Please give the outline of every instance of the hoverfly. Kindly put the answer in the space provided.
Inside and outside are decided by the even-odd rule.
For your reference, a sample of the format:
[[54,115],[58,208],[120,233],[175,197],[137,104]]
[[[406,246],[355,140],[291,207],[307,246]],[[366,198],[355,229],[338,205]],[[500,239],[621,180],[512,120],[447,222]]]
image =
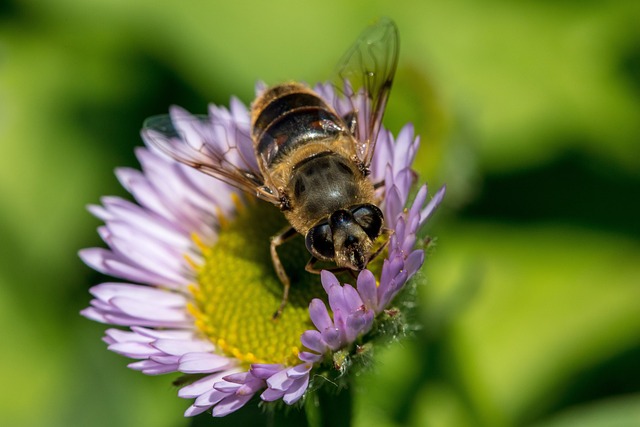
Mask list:
[[[202,116],[200,129],[215,129],[208,134],[193,135],[194,125],[190,125],[191,135],[184,135],[184,127],[176,116],[154,116],[146,120],[142,131],[144,139],[179,162],[192,167],[271,203],[280,209],[290,224],[287,229],[271,238],[270,250],[274,268],[284,288],[282,301],[273,318],[280,316],[288,298],[290,281],[277,253],[277,247],[298,233],[304,236],[311,258],[305,267],[308,272],[319,273],[314,267],[318,261],[335,262],[336,270],[361,271],[385,246],[374,250],[374,243],[378,237],[387,232],[375,192],[376,186],[368,177],[375,146],[397,65],[399,41],[397,27],[390,19],[381,19],[366,29],[339,62],[332,85],[336,95],[329,100],[302,83],[288,82],[267,88],[251,103],[250,122],[241,130]],[[341,115],[337,111],[349,111]]]

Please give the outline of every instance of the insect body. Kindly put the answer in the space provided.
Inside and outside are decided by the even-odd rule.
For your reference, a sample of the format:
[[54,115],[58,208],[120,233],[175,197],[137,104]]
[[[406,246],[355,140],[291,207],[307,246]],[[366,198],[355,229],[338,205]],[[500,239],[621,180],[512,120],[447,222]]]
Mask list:
[[[252,110],[252,135],[263,175],[270,175],[272,183],[285,197],[282,208],[284,215],[295,230],[306,237],[307,248],[317,259],[334,260],[339,267],[347,267],[354,270],[362,270],[366,265],[372,242],[380,233],[382,226],[382,212],[373,204],[375,200],[373,184],[366,176],[368,170],[356,155],[354,139],[342,120],[319,96],[301,84],[291,83],[271,88],[255,101]],[[357,211],[357,219],[351,211]]]
[[[305,85],[293,82],[277,85],[263,91],[252,104],[248,137],[238,128],[235,135],[230,135],[231,127],[219,124],[223,130],[210,142],[203,134],[201,142],[188,141],[179,132],[185,125],[176,122],[176,117],[162,116],[148,119],[143,130],[145,139],[177,160],[242,189],[249,191],[279,207],[291,226],[271,239],[271,254],[275,270],[284,286],[283,299],[274,317],[279,316],[287,301],[290,282],[278,256],[277,247],[298,232],[305,237],[306,246],[312,256],[306,267],[307,271],[318,272],[313,268],[318,260],[335,262],[337,269],[361,271],[379,251],[373,251],[374,242],[383,232],[383,214],[378,207],[373,184],[368,176],[377,137],[396,67],[398,47],[397,29],[391,20],[383,19],[367,29],[340,62],[334,84],[338,96],[330,102]],[[253,158],[241,141],[251,138]],[[339,116],[339,103],[349,106],[347,113]]]

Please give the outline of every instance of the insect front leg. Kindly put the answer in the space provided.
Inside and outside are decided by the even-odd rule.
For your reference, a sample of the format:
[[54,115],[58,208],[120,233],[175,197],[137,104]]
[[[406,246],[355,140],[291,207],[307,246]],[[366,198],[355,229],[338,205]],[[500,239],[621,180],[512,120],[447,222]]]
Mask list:
[[290,285],[290,280],[281,262],[277,252],[277,247],[296,235],[296,230],[292,227],[288,227],[280,233],[271,238],[270,251],[273,265],[277,275],[284,287],[283,296],[279,307],[272,317],[275,321],[280,316],[288,300]]
[[322,270],[330,271],[336,273],[351,270],[347,267],[333,267],[318,269],[315,268],[316,263],[319,261],[317,257],[312,256],[309,260],[305,266],[306,271],[312,274],[320,274]]

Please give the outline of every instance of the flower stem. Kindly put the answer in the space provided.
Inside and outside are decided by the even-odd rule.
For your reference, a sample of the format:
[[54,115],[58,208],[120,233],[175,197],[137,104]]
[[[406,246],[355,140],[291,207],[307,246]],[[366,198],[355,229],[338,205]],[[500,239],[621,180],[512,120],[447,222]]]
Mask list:
[[327,386],[321,387],[308,397],[305,403],[305,410],[309,427],[347,427],[351,426],[353,399],[351,388],[342,388],[339,390]]

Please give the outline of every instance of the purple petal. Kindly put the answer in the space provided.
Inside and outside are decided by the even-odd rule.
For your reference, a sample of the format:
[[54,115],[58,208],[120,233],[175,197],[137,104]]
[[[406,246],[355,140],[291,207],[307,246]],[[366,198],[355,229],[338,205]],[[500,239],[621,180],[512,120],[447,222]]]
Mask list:
[[207,408],[207,409],[216,404],[229,395],[219,391],[215,389],[211,389],[202,394],[195,399],[194,404],[196,406],[203,407]]
[[446,192],[446,186],[442,186],[429,202],[425,208],[421,211],[420,216],[421,219],[420,224],[423,225],[426,221],[433,213],[438,205],[442,202]]
[[402,243],[402,244],[400,248],[402,254],[406,257],[412,252],[412,250],[415,246],[416,239],[415,234],[408,234]]
[[404,217],[400,217],[397,221],[394,235],[393,237],[398,240],[395,240],[394,243],[393,248],[397,248],[398,244],[400,244],[401,245],[404,241],[406,237],[405,233],[406,229],[406,225]]
[[181,388],[178,392],[178,396],[182,398],[195,398],[199,396],[208,391],[213,390],[214,383],[220,382],[222,378],[230,374],[228,370],[224,372],[220,372],[212,375],[207,376]]
[[363,306],[363,302],[358,292],[355,288],[348,284],[344,284],[343,289],[345,307],[349,312],[357,310],[362,306]]
[[178,356],[166,355],[154,355],[149,358],[151,361],[159,363],[159,364],[168,365],[178,366],[179,362],[179,358]]
[[397,216],[401,213],[404,206],[402,199],[397,187],[393,186],[387,190],[387,195],[385,201],[385,218],[387,222],[391,228],[395,228],[396,224],[396,220]]
[[347,317],[345,330],[346,338],[348,342],[354,342],[357,337],[362,333],[367,332],[363,329],[366,324],[366,320],[364,316],[364,312],[357,312]]
[[277,390],[268,388],[259,396],[262,400],[270,402],[273,401],[280,399],[284,396],[285,392],[281,390]]
[[299,353],[298,358],[302,361],[308,363],[314,364],[319,362],[322,360],[323,356],[320,354],[313,353],[309,352],[304,352],[304,351]]
[[312,368],[312,365],[308,364],[299,364],[287,370],[287,375],[291,378],[296,379],[301,378],[305,376],[309,373]]
[[[177,328],[190,326],[190,322],[173,322],[161,320],[146,320],[131,316],[118,312],[107,312],[96,310],[93,313],[91,309],[83,311],[82,314],[91,319],[105,323],[124,326],[141,326],[163,328]],[[90,303],[94,304],[95,300]]]
[[422,185],[418,191],[414,199],[411,207],[409,211],[409,217],[417,216],[425,203],[427,194],[428,194],[427,185]]
[[310,318],[316,328],[320,331],[333,327],[333,323],[324,302],[319,299],[313,299],[310,304],[309,308],[309,312]]
[[142,301],[121,297],[115,297],[110,300],[111,304],[125,314],[145,320],[159,321],[177,323],[186,322],[190,319],[189,316],[184,308],[177,309],[164,307],[159,305],[156,305],[150,301]]
[[343,346],[344,342],[344,337],[343,339],[344,333],[340,329],[336,328],[325,329],[325,330],[321,332],[323,336],[323,338],[327,343],[330,349],[335,351],[339,349]]
[[88,319],[102,323],[110,323],[101,311],[97,310],[93,307],[89,307],[80,311],[80,314]]
[[350,309],[345,298],[344,292],[344,288],[339,285],[335,285],[330,287],[327,291],[329,302],[331,309],[334,313],[334,322],[338,327],[339,320],[336,316],[335,312],[342,311],[349,311]]
[[261,379],[265,380],[273,375],[278,372],[282,371],[285,367],[279,364],[252,364],[250,372],[254,376]]
[[179,358],[179,371],[186,373],[209,373],[219,371],[219,370],[228,368],[232,363],[230,358],[207,352],[194,352],[192,353],[188,353]]
[[396,173],[394,180],[394,187],[397,188],[398,192],[400,196],[401,204],[403,208],[406,204],[410,188],[413,183],[414,172],[409,168],[405,168]]
[[372,309],[377,309],[377,289],[375,276],[373,274],[370,270],[364,269],[366,270],[361,271],[357,279],[357,289],[362,299],[365,306]]
[[340,284],[338,280],[334,274],[326,270],[322,270],[320,275],[321,277],[321,281],[326,293],[329,294],[331,289],[337,286],[339,288]]
[[141,327],[135,327],[135,326],[130,329],[137,334],[143,337],[147,337],[155,339],[164,339],[183,340],[196,339],[193,331],[189,330],[182,330],[152,329]]
[[106,336],[110,337],[112,343],[119,342],[132,342],[149,343],[153,341],[153,338],[146,336],[135,331],[127,331],[120,329],[111,328],[105,331]]
[[105,221],[109,219],[113,218],[113,215],[106,209],[102,206],[98,205],[87,205],[87,210],[93,215],[99,219]]
[[147,358],[153,356],[162,355],[163,353],[150,345],[145,343],[135,342],[124,342],[122,343],[115,343],[108,346],[109,350],[127,357],[136,359]]
[[[154,186],[144,174],[140,171],[128,168],[117,168],[116,175],[122,184],[135,198],[138,203],[149,211],[158,214],[157,221],[149,221],[150,224],[157,223],[161,223],[161,220],[175,220],[175,217],[167,205],[161,194],[157,192]],[[161,227],[165,230],[156,230],[163,234],[174,229],[169,222],[167,227]],[[140,220],[135,223],[140,225]],[[127,220],[134,219],[127,217]],[[143,229],[147,228],[143,226]]]
[[233,383],[224,380],[214,384],[214,389],[227,394],[233,394],[238,390],[239,390],[242,385],[243,384],[239,384]]
[[192,417],[200,414],[206,411],[209,407],[210,406],[201,406],[191,405],[184,413],[184,417]]
[[154,360],[148,359],[128,364],[127,366],[132,369],[140,371],[147,375],[159,375],[176,372],[178,367],[177,364],[166,364],[160,363]]
[[247,395],[239,395],[241,396],[234,395],[227,397],[213,407],[212,414],[215,417],[222,417],[234,412],[242,407],[252,398],[253,394]]
[[385,290],[393,279],[399,272],[404,266],[404,261],[401,256],[396,256],[392,259],[385,259],[383,263],[383,267],[381,273],[380,284],[378,288],[378,295]]
[[153,285],[153,284],[160,283],[167,286],[185,287],[189,282],[185,279],[178,281],[171,280],[148,270],[126,263],[110,251],[103,248],[89,248],[80,251],[79,256],[86,264],[97,271],[106,275],[117,277],[135,282]]
[[371,170],[371,178],[374,183],[376,183],[384,180],[385,170],[393,157],[394,142],[391,133],[385,129],[381,129],[379,133],[373,158],[370,166]]
[[193,352],[211,352],[216,349],[210,341],[200,340],[179,340],[159,339],[152,345],[167,354],[181,356]]
[[408,256],[405,262],[405,268],[407,271],[409,277],[413,276],[417,270],[421,267],[424,261],[425,257],[423,250],[415,250]]
[[403,270],[398,273],[398,275],[392,279],[386,288],[385,288],[380,296],[380,307],[386,307],[391,301],[402,287],[406,281],[408,276],[406,270]]
[[271,377],[266,380],[269,388],[283,391],[287,389],[293,381],[289,377],[287,374],[287,370],[283,370],[271,376]]
[[147,286],[119,283],[112,283],[109,282],[94,286],[90,289],[90,293],[96,297],[104,301],[108,301],[115,297],[125,297],[133,300],[144,301],[153,301],[154,304],[169,307],[184,308],[186,304],[186,298],[181,294],[175,292],[171,292]]
[[408,156],[410,143],[411,145],[414,140],[414,128],[412,124],[408,122],[400,131],[395,140],[395,145],[393,163],[394,169],[397,171],[409,167],[414,160]]
[[301,343],[306,347],[316,352],[321,354],[325,353],[328,349],[327,343],[324,340],[321,333],[316,330],[306,330],[301,336]]
[[[345,337],[344,334],[346,317],[348,313],[339,308],[334,308],[333,313],[334,323],[335,327],[321,332],[326,342],[334,349],[336,344],[338,348],[343,345]],[[337,335],[334,339],[334,337],[337,333]]]
[[309,375],[307,374],[302,377],[296,380],[289,389],[283,396],[283,400],[286,404],[291,405],[299,400],[304,394],[307,389],[309,382]]
[[228,382],[242,385],[243,384],[247,383],[249,381],[253,378],[250,372],[246,371],[247,372],[240,372],[231,374],[224,377],[223,379]]

